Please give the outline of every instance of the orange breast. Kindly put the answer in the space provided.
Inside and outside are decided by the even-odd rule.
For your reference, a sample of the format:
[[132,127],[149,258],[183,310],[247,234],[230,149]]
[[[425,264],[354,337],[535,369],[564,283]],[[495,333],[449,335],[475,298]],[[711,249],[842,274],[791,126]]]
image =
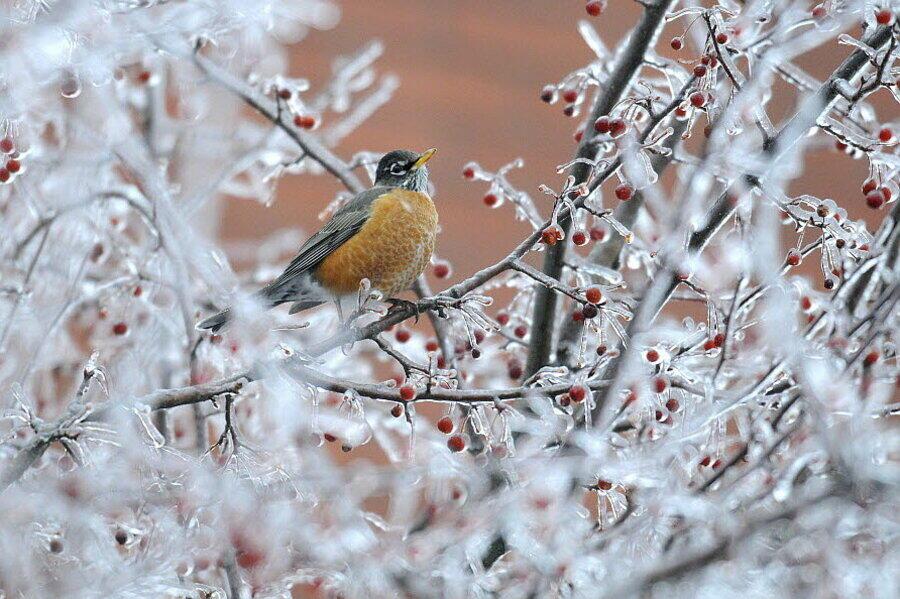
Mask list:
[[337,296],[357,292],[361,279],[368,278],[373,286],[388,297],[409,288],[426,267],[433,251],[438,219],[434,204],[427,194],[406,190],[394,190],[379,197],[373,203],[370,217],[357,234],[324,259],[314,271],[314,275],[320,284]]

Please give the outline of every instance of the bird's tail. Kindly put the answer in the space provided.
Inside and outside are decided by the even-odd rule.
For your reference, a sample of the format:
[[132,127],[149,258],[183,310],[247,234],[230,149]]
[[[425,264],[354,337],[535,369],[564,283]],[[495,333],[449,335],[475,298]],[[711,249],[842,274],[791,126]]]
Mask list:
[[210,330],[214,333],[217,332],[226,324],[230,317],[230,309],[226,309],[200,322],[197,326],[198,329],[205,329]]
[[[255,294],[257,299],[267,309],[286,303],[293,302],[289,313],[293,314],[310,309],[326,302],[327,298],[323,296],[321,292],[314,288],[307,277],[293,280],[286,284],[280,281],[268,285],[260,290]],[[197,329],[208,329],[215,333],[219,331],[231,318],[230,307],[202,321],[197,325]]]

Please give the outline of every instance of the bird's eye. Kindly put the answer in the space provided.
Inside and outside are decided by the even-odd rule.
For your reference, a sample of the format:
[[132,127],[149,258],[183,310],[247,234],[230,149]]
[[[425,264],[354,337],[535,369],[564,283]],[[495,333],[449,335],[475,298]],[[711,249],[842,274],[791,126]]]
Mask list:
[[396,175],[404,175],[407,171],[403,164],[397,163],[393,163],[390,168],[391,174]]

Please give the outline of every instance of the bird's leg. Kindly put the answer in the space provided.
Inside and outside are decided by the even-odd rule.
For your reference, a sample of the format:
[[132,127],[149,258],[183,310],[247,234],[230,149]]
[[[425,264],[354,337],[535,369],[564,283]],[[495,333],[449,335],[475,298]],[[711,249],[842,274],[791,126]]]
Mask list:
[[404,310],[409,310],[413,312],[415,318],[415,322],[418,323],[421,312],[418,302],[416,302],[400,298],[387,298],[383,301],[392,305],[388,311],[388,315]]

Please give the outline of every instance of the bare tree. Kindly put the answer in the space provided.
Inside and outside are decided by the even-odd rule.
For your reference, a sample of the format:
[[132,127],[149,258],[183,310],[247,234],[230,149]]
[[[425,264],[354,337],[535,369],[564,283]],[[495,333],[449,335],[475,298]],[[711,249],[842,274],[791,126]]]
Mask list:
[[[0,597],[358,597],[731,596],[897,596],[897,355],[900,248],[897,126],[884,117],[900,101],[896,7],[863,0],[809,2],[646,0],[630,34],[613,50],[596,34],[591,18],[614,18],[624,1],[589,0],[579,30],[596,58],[541,90],[539,98],[577,120],[577,148],[533,195],[514,186],[518,159],[493,172],[472,161],[462,169],[493,209],[509,204],[532,231],[502,259],[434,294],[423,277],[417,302],[390,310],[362,280],[356,311],[342,322],[328,306],[300,317],[254,307],[249,291],[274,275],[302,238],[281,233],[252,246],[221,247],[211,236],[222,198],[237,196],[269,204],[282,176],[330,176],[342,187],[322,217],[368,185],[381,148],[341,158],[333,147],[389,99],[398,81],[375,70],[382,45],[372,42],[339,61],[332,80],[318,89],[286,69],[286,48],[309,28],[331,29],[340,13],[329,0],[198,3],[110,0],[53,4],[35,0],[8,4],[4,31],[0,189],[0,387],[3,411],[0,468]],[[870,166],[859,197],[836,200],[786,190],[804,171],[806,152],[825,146]],[[821,82],[798,66],[823,44],[845,55]],[[236,318],[221,335],[198,331],[194,323],[229,302]],[[771,118],[769,103],[784,82],[802,98],[786,119]],[[440,282],[451,276],[450,264],[438,259],[431,274]],[[252,265],[235,274],[228,259]]]

